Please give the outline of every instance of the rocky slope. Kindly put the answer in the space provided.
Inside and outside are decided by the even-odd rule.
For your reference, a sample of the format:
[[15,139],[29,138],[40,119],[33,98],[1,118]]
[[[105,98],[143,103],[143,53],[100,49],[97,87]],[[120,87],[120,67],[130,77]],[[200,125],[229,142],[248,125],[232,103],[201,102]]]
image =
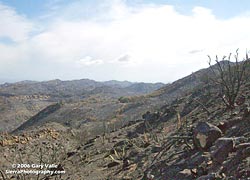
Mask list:
[[[0,149],[2,155],[0,167],[2,179],[18,178],[29,179],[87,179],[95,180],[112,179],[179,180],[210,180],[223,179],[227,180],[250,179],[250,131],[250,80],[246,81],[241,90],[239,98],[236,102],[237,106],[231,111],[227,110],[218,95],[219,90],[217,86],[212,86],[205,83],[202,76],[205,69],[175,82],[149,95],[132,97],[125,97],[114,100],[114,107],[111,100],[105,101],[111,103],[100,107],[95,109],[97,103],[100,98],[88,100],[87,104],[93,103],[93,113],[88,109],[84,112],[84,102],[79,103],[78,109],[74,102],[62,104],[59,108],[48,112],[46,108],[28,122],[40,122],[31,128],[25,128],[15,134],[1,134]],[[6,169],[13,170],[12,164],[21,164],[19,163],[48,164],[57,164],[56,168],[48,169],[55,171],[63,171],[63,174],[43,175],[14,175],[6,174]],[[114,121],[120,121],[118,117],[105,117],[103,122],[96,120],[108,113],[112,109],[122,117],[133,113],[139,117],[117,127]],[[92,118],[64,123],[60,119],[75,119],[80,114],[80,107],[83,113],[80,117],[97,114],[97,119]],[[104,109],[102,113],[98,114],[98,109]],[[74,122],[80,123],[78,128]],[[118,105],[120,110],[116,111]],[[91,129],[94,131],[86,131]]]

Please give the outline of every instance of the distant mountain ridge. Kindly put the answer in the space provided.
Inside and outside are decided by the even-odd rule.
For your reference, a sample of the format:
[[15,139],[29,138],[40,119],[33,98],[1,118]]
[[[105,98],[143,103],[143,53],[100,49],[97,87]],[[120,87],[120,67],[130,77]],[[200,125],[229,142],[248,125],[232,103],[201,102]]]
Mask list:
[[88,79],[74,80],[68,81],[64,81],[57,79],[54,80],[38,82],[36,81],[24,81],[13,83],[7,83],[0,85],[0,93],[4,93],[18,95],[23,95],[44,94],[58,96],[62,95],[63,96],[78,96],[83,94],[88,93],[96,88],[104,87],[116,88],[116,91],[120,90],[121,92],[125,91],[129,94],[142,94],[151,92],[160,88],[165,85],[162,83],[140,83],[125,81],[117,81],[115,80],[100,82]]

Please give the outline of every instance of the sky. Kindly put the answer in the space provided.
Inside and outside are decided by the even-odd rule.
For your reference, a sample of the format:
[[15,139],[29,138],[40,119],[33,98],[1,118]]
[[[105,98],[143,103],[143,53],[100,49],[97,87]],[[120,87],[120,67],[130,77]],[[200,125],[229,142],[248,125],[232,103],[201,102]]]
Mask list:
[[46,0],[0,0],[0,82],[13,82],[25,80],[34,80],[41,81],[55,79],[68,80],[90,78],[98,81],[117,80],[127,80],[135,82],[161,82],[168,83],[190,74],[202,68],[208,67],[208,60],[207,55],[223,57],[239,48],[239,52],[243,54],[249,50],[250,34],[250,1],[246,0],[167,0]]

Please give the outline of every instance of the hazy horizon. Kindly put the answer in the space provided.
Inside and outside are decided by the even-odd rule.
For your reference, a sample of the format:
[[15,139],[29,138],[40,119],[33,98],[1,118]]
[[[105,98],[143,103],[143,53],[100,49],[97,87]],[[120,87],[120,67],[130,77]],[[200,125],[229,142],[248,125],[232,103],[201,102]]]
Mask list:
[[171,83],[173,82],[158,82],[160,81],[153,82],[137,81],[120,80],[113,79],[109,80],[104,80],[106,81],[92,79],[88,78],[74,79],[60,79],[56,78],[58,79],[37,80],[28,79],[18,80],[6,80],[8,81],[0,79],[0,84],[11,83],[16,83],[26,81],[43,82],[56,80],[65,81],[70,81],[85,80],[92,80],[97,82],[101,82],[116,81],[123,82],[138,83],[161,83],[166,84]]
[[65,80],[88,79],[99,81],[115,80],[137,82],[158,82],[169,83],[188,75],[200,69],[208,67],[208,60],[207,55],[213,56],[217,55],[221,57],[235,51],[238,47],[240,54],[244,54],[249,45],[250,17],[250,1],[245,0],[239,1],[233,0],[229,2],[224,0],[220,1],[214,0],[201,1],[193,0],[182,1],[178,0],[89,0],[41,0],[33,1],[25,0],[21,2],[17,0],[10,1],[6,0],[0,0],[0,83],[28,80],[43,81],[57,79]]

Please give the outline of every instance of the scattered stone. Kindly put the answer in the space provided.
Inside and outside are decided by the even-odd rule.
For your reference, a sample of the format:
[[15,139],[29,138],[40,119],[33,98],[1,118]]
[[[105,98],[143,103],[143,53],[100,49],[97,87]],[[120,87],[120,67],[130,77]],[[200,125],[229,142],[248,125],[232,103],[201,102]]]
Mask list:
[[225,163],[224,162],[222,172],[229,172],[241,162],[242,162],[242,160],[250,156],[250,143],[241,143],[243,144],[239,144],[236,148],[236,152],[235,156]]
[[217,162],[221,164],[222,164],[224,160],[228,157],[228,154],[234,150],[234,145],[235,147],[234,140],[233,138],[220,138],[215,142],[215,146],[212,147],[213,150],[211,154],[212,154],[212,159]]
[[217,127],[209,123],[205,122],[199,122],[195,129],[194,128],[193,134],[193,138],[195,147],[201,150],[205,151],[212,146],[215,141],[222,136],[222,131]]

